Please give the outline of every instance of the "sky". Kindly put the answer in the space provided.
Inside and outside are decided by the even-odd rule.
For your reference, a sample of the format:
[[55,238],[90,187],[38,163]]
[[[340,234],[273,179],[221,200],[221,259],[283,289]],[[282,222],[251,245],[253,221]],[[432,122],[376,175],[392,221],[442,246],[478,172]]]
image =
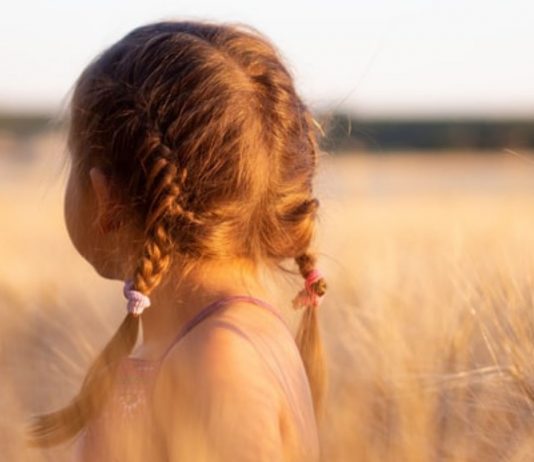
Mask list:
[[57,111],[66,100],[74,80],[93,57],[136,26],[163,19],[202,19],[248,23],[266,35],[277,45],[294,77],[298,90],[311,107],[317,110],[343,110],[365,117],[534,117],[534,2],[525,0],[403,0],[320,0],[273,0],[258,2],[247,0],[142,1],[134,0],[52,0],[28,1],[20,0],[3,7],[0,25],[0,109],[16,111]]

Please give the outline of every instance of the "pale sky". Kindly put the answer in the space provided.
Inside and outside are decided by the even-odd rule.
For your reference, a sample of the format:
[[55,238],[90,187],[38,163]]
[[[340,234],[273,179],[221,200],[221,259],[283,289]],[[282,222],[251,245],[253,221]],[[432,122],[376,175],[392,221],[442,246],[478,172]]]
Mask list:
[[207,19],[244,22],[252,25],[271,38],[285,56],[302,95],[313,108],[344,109],[366,116],[413,115],[464,115],[496,117],[534,116],[534,2],[527,0],[444,0],[440,1],[420,0],[308,0],[232,1],[210,0],[154,1],[122,0],[53,0],[21,1],[4,4],[0,18],[0,108],[56,110],[67,95],[73,82],[92,57],[136,26],[161,19]]

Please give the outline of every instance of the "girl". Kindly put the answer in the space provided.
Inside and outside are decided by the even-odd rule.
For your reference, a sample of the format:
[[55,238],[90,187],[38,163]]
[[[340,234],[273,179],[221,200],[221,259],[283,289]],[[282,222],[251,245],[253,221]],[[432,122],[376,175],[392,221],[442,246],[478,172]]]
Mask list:
[[[30,432],[33,445],[49,446],[77,437],[77,455],[82,461],[315,461],[319,456],[316,416],[320,411],[324,382],[323,362],[316,311],[326,287],[310,250],[318,201],[312,194],[312,181],[317,163],[319,126],[296,92],[293,82],[274,46],[254,29],[243,25],[169,21],[145,25],[133,30],[91,62],[78,78],[71,100],[68,143],[72,161],[65,199],[65,221],[74,246],[102,277],[123,280],[128,313],[118,330],[89,369],[78,394],[61,410],[37,417]],[[262,269],[280,266],[285,259],[295,259],[306,285],[293,304],[305,309],[295,342],[262,283]],[[143,343],[136,349],[139,324],[142,323]]]

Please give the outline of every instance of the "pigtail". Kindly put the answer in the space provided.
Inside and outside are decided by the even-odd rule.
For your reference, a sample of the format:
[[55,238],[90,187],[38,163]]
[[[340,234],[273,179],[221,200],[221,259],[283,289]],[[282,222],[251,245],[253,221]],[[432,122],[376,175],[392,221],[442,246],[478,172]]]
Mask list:
[[[313,303],[311,299],[308,305],[304,307],[304,311],[296,335],[296,342],[299,349],[310,384],[316,417],[320,417],[322,410],[322,403],[326,388],[326,369],[323,345],[320,333],[318,315],[317,309],[318,305]],[[301,275],[306,280],[315,269],[316,257],[306,252],[295,259]],[[314,291],[314,295],[322,297],[326,290],[326,283],[322,277],[311,284],[310,288]]]
[[[49,447],[65,441],[75,436],[92,419],[100,413],[109,396],[119,362],[131,352],[137,340],[139,328],[139,317],[129,312],[115,334],[88,370],[79,392],[67,406],[58,411],[36,417],[29,430],[29,445],[36,447]],[[175,184],[176,167],[168,161],[160,157],[154,161],[148,175],[147,186],[147,197],[151,197],[149,212],[146,218],[145,239],[140,258],[134,271],[131,289],[147,295],[159,284],[170,266],[173,247],[167,228],[167,218],[187,213],[176,203],[180,190]]]

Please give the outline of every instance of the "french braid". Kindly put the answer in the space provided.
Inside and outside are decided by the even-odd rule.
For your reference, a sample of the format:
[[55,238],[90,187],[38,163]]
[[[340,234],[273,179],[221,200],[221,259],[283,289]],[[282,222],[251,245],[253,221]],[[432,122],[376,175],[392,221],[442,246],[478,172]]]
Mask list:
[[[79,392],[66,407],[58,411],[38,416],[30,429],[30,445],[42,447],[52,446],[76,435],[90,419],[98,415],[109,396],[113,380],[119,361],[131,352],[137,340],[139,329],[139,318],[128,312],[115,334],[89,369]],[[147,147],[153,150],[152,156],[145,159],[145,167],[152,159],[152,166],[148,171],[146,183],[146,200],[150,203],[149,212],[145,220],[145,237],[140,257],[136,266],[133,279],[134,284],[133,288],[147,295],[160,283],[172,262],[173,242],[169,234],[168,227],[169,220],[181,217],[193,223],[199,223],[198,219],[179,204],[180,188],[177,183],[178,178],[182,184],[187,174],[178,175],[176,166],[163,157],[153,157],[166,148],[148,142]]]

